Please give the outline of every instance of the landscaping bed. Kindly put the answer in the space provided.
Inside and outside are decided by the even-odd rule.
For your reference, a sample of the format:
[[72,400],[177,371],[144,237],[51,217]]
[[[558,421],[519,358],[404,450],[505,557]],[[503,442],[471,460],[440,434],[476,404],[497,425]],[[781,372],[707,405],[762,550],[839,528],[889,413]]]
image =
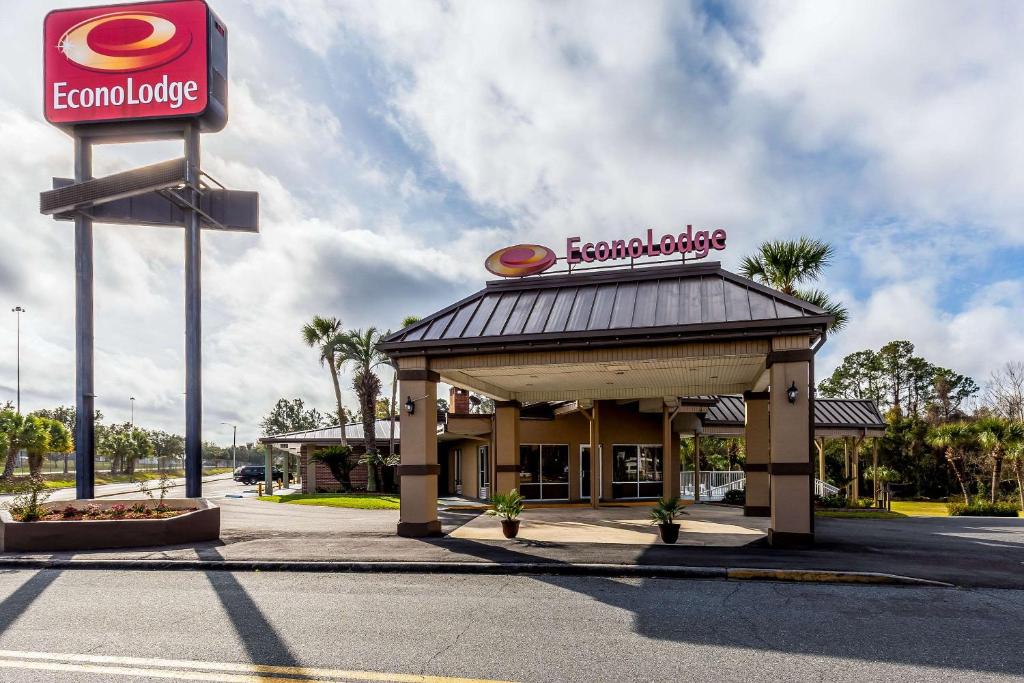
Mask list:
[[10,510],[0,510],[0,552],[37,552],[179,545],[218,539],[220,530],[220,508],[206,499],[170,499],[160,502],[142,503],[142,510],[138,500],[103,500],[77,500],[66,503],[42,503],[37,521],[19,521]]

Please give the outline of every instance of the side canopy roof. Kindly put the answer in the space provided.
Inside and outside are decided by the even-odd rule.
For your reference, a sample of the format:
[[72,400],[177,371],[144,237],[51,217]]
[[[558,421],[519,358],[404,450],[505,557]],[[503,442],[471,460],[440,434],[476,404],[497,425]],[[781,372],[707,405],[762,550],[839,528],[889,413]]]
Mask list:
[[[814,398],[814,420],[816,433],[821,436],[835,436],[856,435],[881,436],[887,427],[877,405],[873,401],[865,399]],[[732,395],[717,396],[717,402],[709,407],[704,419],[705,426],[713,433],[722,435],[735,434],[742,434],[745,421],[745,408],[742,396]]]
[[482,290],[387,337],[379,347],[392,356],[439,353],[487,347],[526,349],[530,348],[594,346],[622,341],[643,342],[719,339],[805,332],[813,336],[822,334],[831,317],[820,308],[722,269],[716,261],[690,265],[686,264],[606,271],[579,272],[567,275],[546,275],[488,282]]

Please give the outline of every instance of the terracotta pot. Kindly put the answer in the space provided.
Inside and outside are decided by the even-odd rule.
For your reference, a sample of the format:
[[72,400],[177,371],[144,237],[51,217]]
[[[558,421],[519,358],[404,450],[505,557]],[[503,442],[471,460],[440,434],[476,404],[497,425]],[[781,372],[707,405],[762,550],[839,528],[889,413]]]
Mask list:
[[515,538],[519,532],[520,520],[516,519],[516,520],[503,519],[501,521],[503,534],[507,539]]
[[667,544],[675,544],[678,539],[680,527],[680,524],[672,522],[673,523],[664,523],[658,524],[662,541]]

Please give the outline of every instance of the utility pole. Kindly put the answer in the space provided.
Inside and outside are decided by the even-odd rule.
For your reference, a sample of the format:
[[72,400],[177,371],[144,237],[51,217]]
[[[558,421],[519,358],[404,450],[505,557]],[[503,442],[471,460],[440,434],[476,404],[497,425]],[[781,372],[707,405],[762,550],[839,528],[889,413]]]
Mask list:
[[20,315],[26,311],[22,306],[16,306],[10,310],[15,313],[17,320],[16,327],[17,331],[16,333],[17,377],[16,402],[17,412],[20,416],[20,330]]
[[133,395],[129,400],[130,400],[131,410],[131,424],[133,428],[134,426],[134,404],[136,399]]
[[237,429],[237,425],[225,422],[220,423],[227,426],[232,426],[233,430],[232,451],[232,469],[233,473],[237,467],[236,462],[236,451]]

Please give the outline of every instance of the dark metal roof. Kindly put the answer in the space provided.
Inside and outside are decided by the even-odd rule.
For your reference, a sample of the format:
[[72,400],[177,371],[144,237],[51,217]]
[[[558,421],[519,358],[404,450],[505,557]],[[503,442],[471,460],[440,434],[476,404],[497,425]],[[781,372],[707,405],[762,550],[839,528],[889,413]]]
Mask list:
[[379,347],[394,356],[415,353],[442,353],[455,348],[491,346],[511,347],[590,346],[622,340],[719,339],[731,336],[770,335],[773,331],[797,329],[820,333],[831,318],[822,309],[722,269],[718,262],[560,275],[539,276],[487,282],[486,288],[387,337]]
[[[885,429],[885,422],[875,403],[869,400],[818,398],[814,400],[815,425],[816,429]],[[744,426],[745,418],[743,397],[736,395],[724,395],[719,397],[719,401],[706,412],[704,422],[706,426]]]

